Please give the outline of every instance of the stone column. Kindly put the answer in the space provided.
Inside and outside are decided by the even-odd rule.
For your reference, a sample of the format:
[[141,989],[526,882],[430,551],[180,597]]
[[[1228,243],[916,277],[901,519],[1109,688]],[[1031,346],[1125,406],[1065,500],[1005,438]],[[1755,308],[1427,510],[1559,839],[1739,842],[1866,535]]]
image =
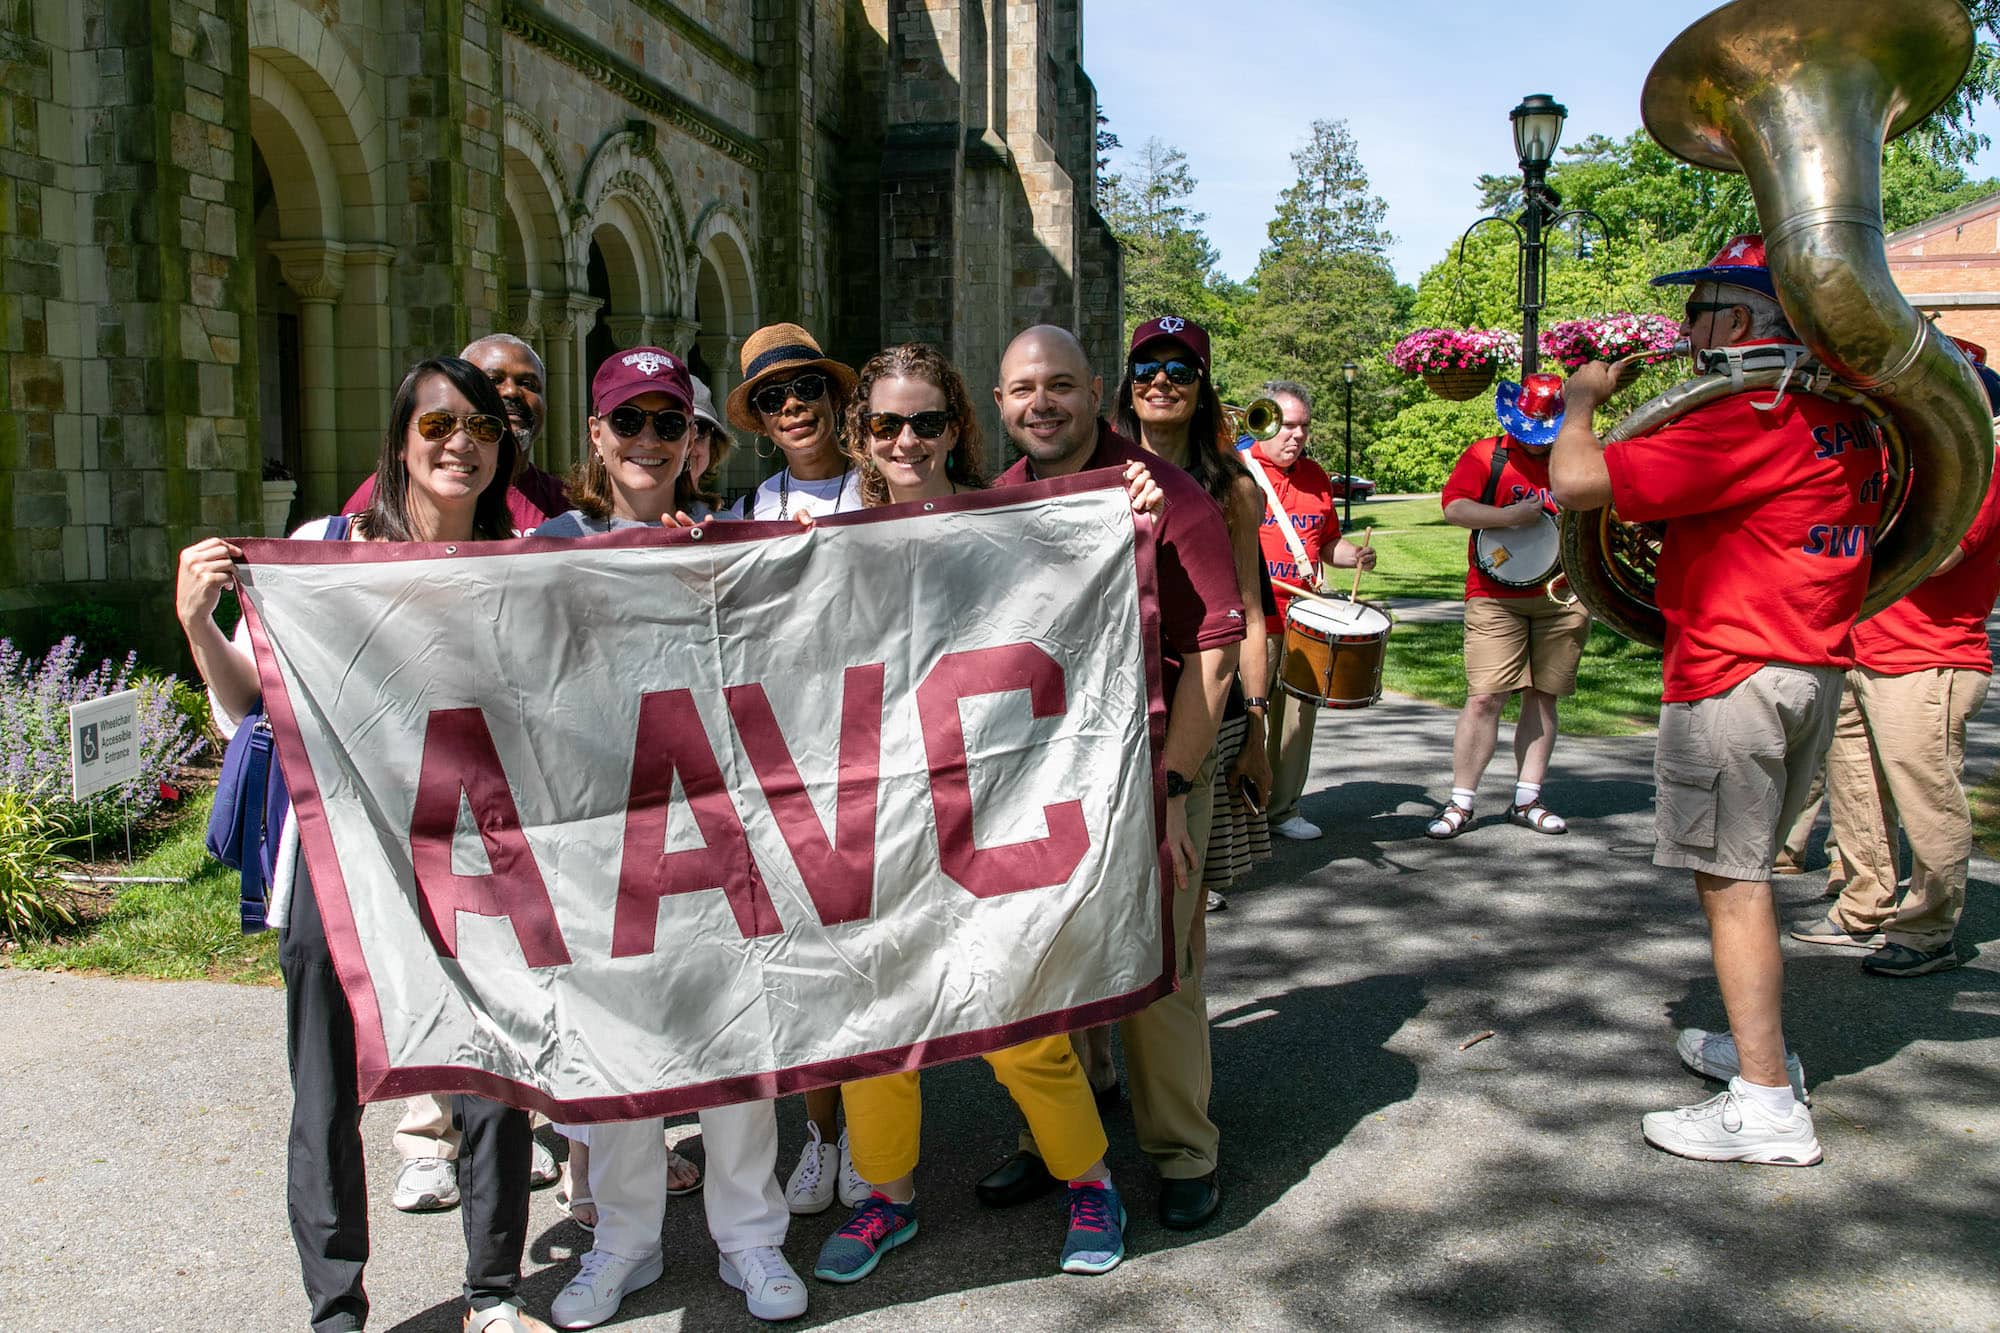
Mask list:
[[407,365],[399,363],[392,348],[391,271],[398,255],[394,246],[378,242],[347,242],[343,270],[344,284],[337,312],[340,348],[337,405],[339,423],[337,503],[343,501],[376,466],[388,405]]
[[511,332],[536,348],[538,353],[542,352],[543,324],[547,302],[544,294],[538,290],[517,288],[509,290],[508,305],[509,328]]
[[646,344],[651,317],[644,315],[620,315],[605,316],[605,323],[620,349]]
[[274,241],[268,248],[279,260],[283,279],[296,295],[300,309],[300,384],[301,436],[304,473],[299,479],[305,513],[334,512],[346,497],[340,492],[337,387],[339,378],[334,316],[345,283],[345,246],[325,240]]
[[573,292],[560,295],[550,294],[544,302],[544,344],[539,347],[549,378],[549,416],[537,464],[549,471],[563,472],[582,458],[589,405],[588,366],[584,343],[603,301],[589,295]]
[[672,316],[659,316],[653,321],[656,334],[661,340],[659,345],[685,359],[695,345],[701,327],[695,322]]

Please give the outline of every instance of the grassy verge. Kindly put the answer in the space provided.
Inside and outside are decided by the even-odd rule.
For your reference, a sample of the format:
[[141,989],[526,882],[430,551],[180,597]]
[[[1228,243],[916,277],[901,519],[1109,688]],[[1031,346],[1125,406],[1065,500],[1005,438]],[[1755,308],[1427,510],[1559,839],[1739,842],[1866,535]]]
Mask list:
[[239,932],[238,875],[209,857],[203,845],[213,793],[191,797],[155,848],[129,869],[130,875],[187,878],[187,884],[126,886],[114,896],[108,893],[85,905],[83,924],[55,940],[28,944],[0,959],[5,966],[174,979],[198,979],[269,984],[278,982],[274,932],[246,937]]
[[1996,770],[1977,785],[1967,789],[1974,826],[1975,838],[1981,850],[1990,857],[2000,858],[2000,770]]
[[[1445,522],[1436,497],[1357,505],[1351,539],[1359,541],[1362,528],[1373,529],[1373,544],[1380,554],[1377,570],[1361,579],[1361,596],[1371,599],[1412,598],[1453,602],[1463,598],[1467,531]],[[1577,693],[1561,705],[1561,726],[1569,734],[1619,736],[1657,727],[1660,684],[1660,654],[1595,624],[1580,665]],[[1400,623],[1389,639],[1383,678],[1387,689],[1454,708],[1464,704],[1463,629],[1459,623]],[[1518,707],[1510,702],[1507,716],[1514,717]]]

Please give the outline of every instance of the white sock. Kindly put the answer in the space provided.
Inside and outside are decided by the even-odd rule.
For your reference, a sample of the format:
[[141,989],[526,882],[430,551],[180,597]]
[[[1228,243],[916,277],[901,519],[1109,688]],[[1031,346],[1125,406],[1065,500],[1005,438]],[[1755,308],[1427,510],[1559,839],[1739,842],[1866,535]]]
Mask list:
[[1516,806],[1526,807],[1531,805],[1538,799],[1542,784],[1534,783],[1516,782],[1514,801]]
[[1770,1115],[1781,1119],[1790,1117],[1796,1104],[1796,1099],[1789,1082],[1779,1087],[1770,1087],[1749,1082],[1739,1075],[1731,1079],[1729,1087],[1739,1096],[1755,1104]]
[[1451,802],[1468,813],[1472,812],[1476,790],[1454,787],[1451,791]]

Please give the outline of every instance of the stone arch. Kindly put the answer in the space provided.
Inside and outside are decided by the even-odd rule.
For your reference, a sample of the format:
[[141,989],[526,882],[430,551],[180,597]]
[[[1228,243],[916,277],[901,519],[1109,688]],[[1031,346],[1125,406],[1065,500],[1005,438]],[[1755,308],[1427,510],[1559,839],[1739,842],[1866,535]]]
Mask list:
[[291,0],[253,0],[248,13],[254,125],[260,80],[264,93],[275,93],[275,80],[288,84],[314,122],[334,168],[344,225],[339,233],[321,232],[330,239],[338,233],[357,239],[372,239],[383,235],[382,190],[384,145],[379,110],[366,96],[366,83],[361,70],[322,18]]
[[[749,230],[734,208],[717,201],[708,205],[697,219],[690,241],[688,267],[692,273],[699,265],[708,271],[696,280],[712,279],[724,310],[725,328],[702,330],[740,339],[756,328],[760,322],[749,256],[755,251],[748,238]],[[707,311],[702,309],[699,289],[690,292],[689,311],[701,310],[706,323]]]
[[610,313],[626,316],[648,315],[658,300],[657,249],[651,242],[641,208],[629,196],[614,194],[602,202],[594,214],[586,244],[596,247],[603,261],[610,284]]
[[513,286],[541,292],[560,293],[582,284],[572,265],[568,215],[560,202],[569,199],[569,187],[546,135],[525,113],[510,103],[505,116],[503,155],[503,186],[508,209],[520,238],[523,266],[519,272],[510,270],[509,281]]
[[[683,298],[692,284],[682,262],[688,234],[685,214],[669,170],[655,147],[651,124],[638,122],[602,140],[587,163],[575,196],[577,211],[590,220],[594,233],[608,203],[619,194],[634,202],[647,230],[643,257],[653,265],[646,293],[654,303],[645,313],[660,316],[683,314]],[[585,237],[572,257],[581,260],[588,241]]]

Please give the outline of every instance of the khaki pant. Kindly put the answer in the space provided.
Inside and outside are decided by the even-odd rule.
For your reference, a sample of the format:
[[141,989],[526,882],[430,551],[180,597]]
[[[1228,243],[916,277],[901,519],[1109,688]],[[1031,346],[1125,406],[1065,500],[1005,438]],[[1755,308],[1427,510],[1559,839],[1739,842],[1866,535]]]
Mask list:
[[[394,1133],[394,1145],[402,1160],[436,1157],[452,1160],[458,1157],[461,1135],[453,1125],[451,1100],[448,1096],[421,1095],[405,1099],[403,1114]],[[538,1112],[531,1116],[531,1125],[538,1129],[550,1121]]]
[[1280,683],[1283,656],[1282,651],[1272,654],[1272,677],[1267,693],[1270,701],[1267,716],[1267,757],[1273,773],[1273,787],[1267,802],[1267,816],[1273,827],[1295,816],[1309,776],[1315,725],[1320,708],[1288,695]]
[[[1831,917],[1853,934],[1881,931],[1889,941],[1929,953],[1950,945],[1964,902],[1973,827],[1962,783],[1967,722],[1985,702],[1990,676],[1972,669],[1933,669],[1892,676],[1858,668],[1847,672],[1847,686],[1826,765],[1834,831],[1846,876]],[[1896,833],[1899,821],[1913,853],[1909,887],[1898,903],[1899,862]]]
[[[1203,979],[1205,964],[1205,892],[1199,863],[1173,897],[1172,925],[1180,988],[1120,1023],[1138,1143],[1165,1179],[1191,1179],[1207,1175],[1217,1167],[1220,1133],[1208,1114],[1211,1079],[1210,1037]],[[1186,806],[1188,834],[1198,854],[1206,847],[1212,816],[1212,785],[1217,756],[1212,750],[1196,775]],[[1032,1131],[1022,1131],[1021,1149],[1039,1153]]]

